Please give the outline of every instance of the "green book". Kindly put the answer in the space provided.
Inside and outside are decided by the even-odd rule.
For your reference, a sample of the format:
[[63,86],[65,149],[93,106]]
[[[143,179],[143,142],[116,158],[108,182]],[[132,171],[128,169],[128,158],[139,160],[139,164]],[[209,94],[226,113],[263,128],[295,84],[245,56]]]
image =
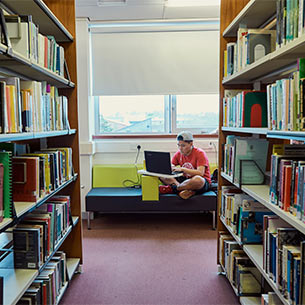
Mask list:
[[4,151],[0,152],[0,161],[3,165],[4,170],[3,177],[3,198],[4,214],[4,218],[10,218],[14,216],[15,216],[15,214],[12,197],[12,152],[8,151]]
[[300,79],[305,78],[305,58],[298,58],[297,63],[298,64],[299,76]]

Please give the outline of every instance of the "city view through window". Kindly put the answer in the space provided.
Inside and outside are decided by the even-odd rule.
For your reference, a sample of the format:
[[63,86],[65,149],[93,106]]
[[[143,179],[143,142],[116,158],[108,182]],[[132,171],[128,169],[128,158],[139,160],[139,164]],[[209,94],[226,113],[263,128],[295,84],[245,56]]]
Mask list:
[[207,94],[203,95],[173,95],[169,96],[159,95],[131,96],[103,96],[95,97],[97,120],[97,134],[130,134],[135,133],[139,134],[164,133],[175,132],[179,129],[190,129],[198,133],[208,134],[215,133],[218,127],[218,94]]

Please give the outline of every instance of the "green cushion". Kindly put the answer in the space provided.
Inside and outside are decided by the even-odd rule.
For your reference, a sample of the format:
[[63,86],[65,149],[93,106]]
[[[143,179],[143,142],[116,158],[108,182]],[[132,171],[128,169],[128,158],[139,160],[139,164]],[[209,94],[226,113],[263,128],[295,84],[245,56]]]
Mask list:
[[125,181],[128,180],[132,180],[134,183],[141,184],[141,175],[137,175],[137,170],[143,169],[143,165],[137,165],[137,169],[134,164],[107,164],[103,165],[93,165],[93,188],[100,187],[123,187],[124,180],[127,186],[129,186],[133,183]]

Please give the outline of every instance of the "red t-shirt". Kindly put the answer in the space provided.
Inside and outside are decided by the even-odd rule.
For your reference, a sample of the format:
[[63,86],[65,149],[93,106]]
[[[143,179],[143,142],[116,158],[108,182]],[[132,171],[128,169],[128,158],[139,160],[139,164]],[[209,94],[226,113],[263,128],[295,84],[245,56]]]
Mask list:
[[192,151],[191,151],[190,155],[186,156],[184,155],[179,151],[176,152],[172,159],[172,164],[176,166],[179,165],[186,168],[192,169],[196,169],[200,166],[204,166],[205,168],[205,172],[203,177],[210,183],[211,183],[210,173],[209,166],[209,162],[206,154],[203,150],[199,148],[193,147]]

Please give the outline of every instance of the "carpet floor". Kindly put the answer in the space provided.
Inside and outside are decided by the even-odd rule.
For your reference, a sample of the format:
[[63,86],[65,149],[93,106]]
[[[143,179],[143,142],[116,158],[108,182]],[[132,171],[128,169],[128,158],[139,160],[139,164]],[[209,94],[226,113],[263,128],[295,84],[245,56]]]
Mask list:
[[217,274],[217,265],[216,261],[217,251],[216,231],[212,231],[212,218],[210,214],[150,214],[146,215],[138,214],[125,214],[123,215],[111,215],[97,217],[92,223],[92,229],[88,231],[84,222],[83,227],[83,273],[74,277],[65,295],[61,301],[61,305],[87,304],[138,305],[176,305],[215,304],[239,304],[238,298],[234,294],[229,282],[222,276]]

